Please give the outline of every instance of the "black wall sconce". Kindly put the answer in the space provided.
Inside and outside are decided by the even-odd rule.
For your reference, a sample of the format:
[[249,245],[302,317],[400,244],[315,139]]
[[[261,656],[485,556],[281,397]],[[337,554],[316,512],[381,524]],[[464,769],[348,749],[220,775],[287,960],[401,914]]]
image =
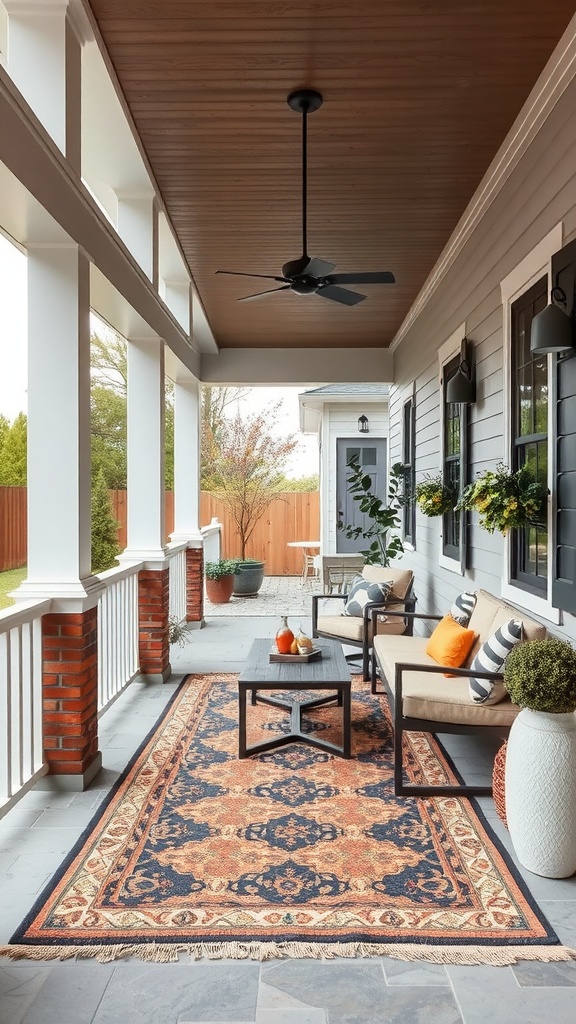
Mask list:
[[563,353],[574,352],[574,301],[576,270],[576,245],[573,241],[552,256],[552,276],[554,283],[551,292],[551,300],[549,305],[532,319],[530,350],[535,354]]
[[446,402],[452,404],[473,404],[476,400],[476,383],[471,364],[465,357],[467,353],[467,340],[465,337],[462,342],[461,353],[461,360],[456,372],[448,381],[446,387]]
[[358,431],[365,434],[369,433],[369,422],[367,417],[363,413],[358,419]]

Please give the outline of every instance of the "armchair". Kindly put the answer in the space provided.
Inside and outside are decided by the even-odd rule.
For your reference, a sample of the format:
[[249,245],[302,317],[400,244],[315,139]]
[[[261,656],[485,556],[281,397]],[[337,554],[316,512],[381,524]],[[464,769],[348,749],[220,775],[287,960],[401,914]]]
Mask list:
[[[386,603],[370,602],[364,607],[362,616],[347,616],[342,613],[327,615],[319,615],[319,601],[339,601],[341,605],[347,600],[348,593],[315,594],[312,598],[312,637],[321,637],[338,640],[343,644],[360,648],[362,652],[362,671],[364,681],[368,681],[370,655],[375,627],[377,633],[387,633],[412,635],[412,619],[408,615],[405,620],[402,616],[403,612],[414,612],[416,598],[413,593],[413,571],[369,565],[363,567],[361,574],[368,582],[393,581],[393,588]],[[398,613],[397,617],[388,618],[387,613],[388,609],[393,609]],[[376,626],[372,625],[375,616]]]

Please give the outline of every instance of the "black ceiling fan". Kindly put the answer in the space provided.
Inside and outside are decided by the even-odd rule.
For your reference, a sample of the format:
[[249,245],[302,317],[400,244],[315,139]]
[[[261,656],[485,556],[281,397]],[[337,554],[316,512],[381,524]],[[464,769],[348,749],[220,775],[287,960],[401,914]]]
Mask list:
[[349,284],[386,284],[395,282],[394,274],[388,271],[378,272],[333,274],[336,265],[317,257],[310,257],[307,252],[307,115],[319,109],[323,102],[323,97],[319,92],[309,89],[301,89],[290,94],[287,99],[288,105],[295,111],[302,114],[302,254],[299,258],[285,263],[282,268],[282,276],[243,272],[219,270],[215,273],[263,278],[281,283],[281,287],[268,290],[240,298],[238,301],[248,301],[280,291],[290,290],[300,295],[316,294],[340,303],[351,306],[363,301],[366,296],[342,287]]

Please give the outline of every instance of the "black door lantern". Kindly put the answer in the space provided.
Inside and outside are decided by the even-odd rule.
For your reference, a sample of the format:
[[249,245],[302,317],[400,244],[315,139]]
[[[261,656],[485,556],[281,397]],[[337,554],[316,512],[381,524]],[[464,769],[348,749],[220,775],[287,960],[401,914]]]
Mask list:
[[368,419],[366,415],[362,414],[358,419],[358,431],[365,434],[369,433],[369,423]]

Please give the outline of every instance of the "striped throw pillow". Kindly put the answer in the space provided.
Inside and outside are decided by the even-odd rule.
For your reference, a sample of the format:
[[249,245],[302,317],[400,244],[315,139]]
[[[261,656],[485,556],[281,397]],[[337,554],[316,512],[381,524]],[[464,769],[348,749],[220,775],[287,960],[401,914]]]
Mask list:
[[463,626],[467,626],[476,602],[476,593],[472,592],[462,592],[456,599],[452,605],[449,613],[454,620]]
[[[522,639],[522,621],[517,619],[511,619],[496,630],[483,644],[470,666],[471,670],[487,672],[501,673],[507,656],[510,652]],[[506,695],[503,681],[498,681],[470,676],[469,681],[469,691],[471,700],[476,703],[491,704],[501,701]]]
[[357,575],[354,579],[346,601],[343,614],[349,616],[362,617],[366,605],[370,602],[377,602],[381,604],[385,604],[393,586],[393,581],[381,582],[376,583],[367,581],[363,576]]

